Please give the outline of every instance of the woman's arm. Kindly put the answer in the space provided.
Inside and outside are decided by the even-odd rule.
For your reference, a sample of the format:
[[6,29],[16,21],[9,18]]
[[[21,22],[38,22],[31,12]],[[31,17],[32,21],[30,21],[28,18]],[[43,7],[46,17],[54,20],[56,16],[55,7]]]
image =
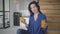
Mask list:
[[[46,32],[48,27],[47,20],[46,16],[44,14],[43,18],[44,24],[43,23],[44,27],[43,25],[42,30],[44,33]],[[41,25],[42,25],[42,24],[41,23]]]

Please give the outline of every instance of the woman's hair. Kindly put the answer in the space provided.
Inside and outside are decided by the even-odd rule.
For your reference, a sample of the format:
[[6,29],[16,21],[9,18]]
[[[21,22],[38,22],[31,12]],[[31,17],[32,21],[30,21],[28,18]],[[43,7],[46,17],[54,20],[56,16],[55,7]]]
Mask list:
[[38,2],[34,1],[33,1],[29,4],[28,9],[30,13],[30,17],[31,16],[35,14],[33,13],[30,6],[33,4],[35,4],[38,9],[38,12],[41,13],[40,9],[40,5],[39,7]]

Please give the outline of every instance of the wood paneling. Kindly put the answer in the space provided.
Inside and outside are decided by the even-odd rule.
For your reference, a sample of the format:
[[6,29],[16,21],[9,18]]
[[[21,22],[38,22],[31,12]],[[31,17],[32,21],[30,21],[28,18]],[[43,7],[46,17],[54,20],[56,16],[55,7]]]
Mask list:
[[47,21],[50,22],[59,22],[60,24],[60,16],[58,15],[47,15]]
[[42,1],[38,4],[43,5],[60,5],[60,1]]
[[54,30],[50,31],[48,29],[47,34],[60,34],[60,31],[52,31]]
[[48,23],[48,29],[47,34],[60,34],[60,0],[39,0],[40,10],[40,11],[46,15]]
[[59,10],[60,9],[60,5],[40,5],[40,9],[43,10],[43,9],[47,9],[50,10],[48,9],[54,10],[55,9]]
[[42,1],[52,1],[52,2],[56,1],[60,1],[60,0],[39,0]]
[[52,22],[51,24],[49,21],[48,26],[49,26],[48,29],[60,29],[60,23],[56,22]]
[[41,12],[47,15],[60,15],[60,10],[47,10],[43,9],[45,10],[41,10]]

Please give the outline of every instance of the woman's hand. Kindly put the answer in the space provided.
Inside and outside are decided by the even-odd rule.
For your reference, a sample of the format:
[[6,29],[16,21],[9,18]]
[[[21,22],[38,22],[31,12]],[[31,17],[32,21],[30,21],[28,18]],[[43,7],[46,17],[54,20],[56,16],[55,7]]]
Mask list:
[[29,25],[25,22],[24,24],[27,26]]
[[41,26],[42,28],[46,28],[47,24],[46,24],[45,20],[42,20],[41,22]]

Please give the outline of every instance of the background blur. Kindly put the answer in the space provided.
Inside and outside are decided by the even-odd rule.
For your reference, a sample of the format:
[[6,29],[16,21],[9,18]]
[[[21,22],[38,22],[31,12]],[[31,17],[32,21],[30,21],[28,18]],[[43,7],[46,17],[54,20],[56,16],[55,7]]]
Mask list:
[[0,34],[16,34],[17,32],[17,28],[18,30],[20,26],[19,25],[19,17],[23,17],[21,16],[28,18],[29,18],[30,13],[29,13],[28,9],[28,5],[31,1],[35,1],[39,2],[41,12],[45,14],[47,17],[48,23],[48,27],[47,34],[60,34],[60,0],[0,0]]

